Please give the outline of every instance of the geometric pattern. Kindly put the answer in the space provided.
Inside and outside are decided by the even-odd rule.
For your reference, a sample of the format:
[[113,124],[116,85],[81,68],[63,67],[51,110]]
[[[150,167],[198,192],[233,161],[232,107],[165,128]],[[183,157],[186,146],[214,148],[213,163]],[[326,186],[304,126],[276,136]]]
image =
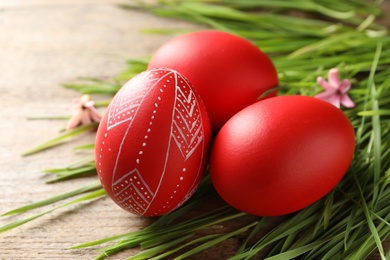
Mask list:
[[[125,209],[138,215],[144,215],[153,203],[154,199],[159,196],[160,185],[165,177],[167,166],[170,162],[171,145],[176,146],[180,152],[184,163],[190,158],[203,142],[204,138],[204,132],[200,105],[190,83],[184,78],[174,71],[162,71],[163,75],[158,73],[162,70],[158,70],[150,71],[141,74],[130,81],[131,86],[124,87],[119,91],[125,91],[112,100],[108,111],[107,126],[108,131],[126,122],[127,129],[122,137],[122,141],[119,147],[117,158],[113,171],[112,190],[116,203]],[[146,162],[139,158],[131,158],[133,163],[132,170],[123,175],[116,176],[117,163],[122,151],[122,145],[127,139],[128,133],[131,137],[132,124],[138,113],[139,108],[144,104],[145,99],[151,91],[159,91],[162,93],[167,90],[170,91],[174,90],[174,99],[172,104],[168,123],[171,125],[167,147],[162,148],[161,151],[165,151],[165,161],[160,173],[156,173],[160,178],[156,187],[150,188],[146,182],[142,177],[142,168]],[[154,105],[153,114],[148,120],[152,120],[158,115],[159,107],[158,102],[162,102],[161,96],[156,95],[156,103],[150,102]],[[148,148],[147,141],[142,143],[142,147],[133,147],[140,156],[146,153]],[[179,205],[185,202],[195,191],[197,186],[194,179],[188,194],[182,200]],[[156,126],[150,121],[150,125],[144,134],[144,138],[150,138],[150,132]],[[183,177],[178,174],[176,187],[178,187]],[[176,191],[172,190],[172,197]],[[185,164],[181,167],[185,170]],[[169,113],[169,111],[164,111],[164,113]]]
[[141,175],[137,169],[133,169],[133,170],[126,174],[121,178],[116,181],[113,185],[113,192],[117,200],[117,203],[128,210],[137,212],[137,213],[142,215],[146,209],[150,202],[154,194],[153,193],[143,179]]
[[173,128],[171,134],[171,136],[174,140],[185,160],[189,158],[196,149],[199,144],[201,144],[203,137],[202,124],[200,110],[199,112],[197,101],[194,93],[190,87],[188,82],[181,78],[176,79],[181,85],[177,84],[176,85],[175,105],[173,113]]
[[[120,99],[117,98],[113,100],[113,104],[110,105],[110,110],[108,111],[107,130],[109,130],[114,127],[125,122],[133,120],[143,100],[149,91],[158,80],[155,78],[147,80],[145,84],[141,84],[145,86],[139,92],[133,93],[135,91],[131,87],[125,88],[124,86],[123,91],[131,92],[132,94],[126,92],[119,96],[122,98]],[[132,84],[140,86],[141,82],[145,82],[144,77],[134,78]]]

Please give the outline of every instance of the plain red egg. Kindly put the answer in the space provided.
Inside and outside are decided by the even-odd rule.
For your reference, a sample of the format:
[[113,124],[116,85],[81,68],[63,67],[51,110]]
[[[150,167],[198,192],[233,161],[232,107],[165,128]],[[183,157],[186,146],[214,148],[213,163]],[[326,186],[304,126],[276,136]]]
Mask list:
[[244,109],[231,118],[222,128],[218,134],[212,148],[210,163],[210,173],[212,181],[217,191],[224,200],[232,206],[242,211],[259,216],[276,216],[291,213],[304,208],[319,200],[332,190],[344,176],[353,158],[355,142],[354,131],[350,121],[342,111],[329,103],[312,97],[302,96],[279,96],[260,101]]
[[[176,70],[183,74],[193,85],[197,90],[205,104],[210,120],[211,125],[213,132],[217,132],[227,120],[240,110],[251,104],[257,102],[262,94],[278,85],[278,78],[276,70],[272,62],[267,55],[262,52],[259,48],[244,38],[229,33],[213,30],[208,30],[204,31],[199,31],[181,35],[172,39],[160,47],[153,55],[147,69],[166,67]],[[269,96],[275,96],[277,91],[273,91]]]
[[187,79],[176,71],[168,69],[156,69],[144,72],[133,78],[122,87],[112,100],[99,126],[96,138],[95,155],[97,171],[104,189],[114,202],[124,209],[135,214],[143,216],[153,216],[162,215],[175,209],[188,200],[195,191],[204,173],[208,154],[211,133],[209,122],[205,108],[200,98]]

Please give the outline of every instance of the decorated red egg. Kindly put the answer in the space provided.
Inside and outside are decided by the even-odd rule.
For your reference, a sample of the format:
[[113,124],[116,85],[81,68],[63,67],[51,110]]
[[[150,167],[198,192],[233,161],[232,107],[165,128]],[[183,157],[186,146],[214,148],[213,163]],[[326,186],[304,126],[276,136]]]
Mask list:
[[195,191],[204,173],[210,140],[210,129],[208,117],[204,106],[200,98],[187,79],[176,71],[169,69],[154,69],[143,72],[132,79],[121,88],[112,100],[99,126],[96,139],[95,154],[97,171],[104,189],[114,202],[124,209],[135,214],[143,216],[153,216],[162,215],[175,209],[184,203]]
[[260,101],[240,111],[227,122],[219,132],[213,145],[210,161],[210,173],[212,181],[217,191],[225,201],[237,209],[252,214],[262,216],[275,216],[291,213],[301,209],[317,201],[323,197],[335,187],[345,174],[353,158],[355,141],[353,128],[348,118],[341,110],[326,102],[312,97],[302,96],[279,96]]
[[[165,67],[177,70],[185,76],[193,85],[197,90],[205,104],[210,120],[212,131],[216,133],[228,119],[245,107],[258,101],[261,96],[278,85],[278,78],[276,70],[270,58],[256,46],[246,39],[230,33],[213,30],[203,30],[177,36],[161,46],[153,55],[148,66],[149,69],[161,67]],[[271,91],[268,96],[275,96],[276,91]]]

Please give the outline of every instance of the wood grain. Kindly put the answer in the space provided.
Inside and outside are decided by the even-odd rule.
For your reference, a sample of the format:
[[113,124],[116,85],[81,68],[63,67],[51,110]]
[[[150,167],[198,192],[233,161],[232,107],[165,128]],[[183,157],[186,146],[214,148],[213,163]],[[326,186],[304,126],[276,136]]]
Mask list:
[[[74,91],[63,88],[61,84],[74,81],[80,76],[104,78],[115,75],[125,68],[125,58],[145,58],[170,37],[140,34],[139,30],[161,26],[168,28],[190,28],[188,24],[159,18],[143,13],[120,9],[115,5],[129,1],[98,0],[64,1],[12,1],[0,1],[2,13],[0,27],[0,201],[0,213],[77,187],[96,179],[92,178],[49,185],[44,182],[50,178],[42,173],[43,169],[65,166],[84,154],[84,152],[75,153],[72,148],[76,145],[92,143],[95,135],[86,135],[69,144],[58,147],[52,150],[28,157],[20,157],[21,153],[53,137],[66,125],[66,121],[57,120],[27,120],[32,116],[54,116],[69,115],[72,99],[80,95]],[[147,225],[150,221],[130,215],[114,205],[106,198],[87,205],[78,205],[55,213],[16,229],[0,235],[0,259],[92,259],[97,255],[96,248],[81,250],[67,250],[73,245],[138,229]],[[135,253],[130,250],[111,259],[122,259]],[[7,223],[16,217],[0,219],[0,225]]]
[[[65,126],[66,122],[59,120],[27,120],[32,116],[48,116],[69,115],[72,98],[79,96],[76,92],[61,87],[62,83],[75,81],[79,76],[103,78],[113,76],[125,67],[124,57],[142,58],[148,55],[170,37],[140,34],[139,29],[162,27],[169,28],[190,28],[194,26],[185,23],[158,18],[144,13],[120,9],[115,5],[129,1],[113,0],[2,0],[0,4],[0,213],[28,203],[67,191],[96,179],[92,178],[49,185],[44,183],[49,177],[42,173],[43,169],[65,166],[86,153],[71,150],[76,144],[93,143],[93,135],[86,135],[60,147],[28,157],[20,157],[22,152],[51,138],[57,136],[59,130]],[[149,219],[132,216],[117,207],[109,199],[105,198],[92,203],[73,206],[69,209],[56,212],[18,228],[0,235],[0,259],[91,259],[97,255],[96,248],[69,250],[73,245],[139,229],[151,223]],[[197,259],[222,259],[236,249],[240,238],[234,238],[227,241],[216,248],[205,252]],[[123,259],[137,253],[136,248],[119,254],[109,259]],[[16,217],[0,218],[0,225],[7,223]],[[371,259],[379,259],[376,255]]]

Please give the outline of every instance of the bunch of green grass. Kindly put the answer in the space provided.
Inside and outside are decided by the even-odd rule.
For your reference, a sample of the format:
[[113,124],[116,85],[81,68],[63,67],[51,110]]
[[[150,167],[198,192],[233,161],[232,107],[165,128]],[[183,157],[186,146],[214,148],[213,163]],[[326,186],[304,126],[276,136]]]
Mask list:
[[[141,3],[135,7],[158,15],[202,24],[211,28],[227,31],[249,39],[271,57],[278,71],[280,81],[279,94],[315,95],[322,90],[316,83],[317,76],[325,76],[331,67],[338,67],[343,77],[352,79],[353,87],[349,93],[357,105],[352,109],[344,110],[354,126],[356,134],[356,147],[354,159],[345,177],[333,191],[320,201],[296,213],[283,217],[272,229],[267,229],[276,219],[249,216],[224,205],[207,214],[193,216],[193,211],[198,211],[209,198],[215,196],[210,179],[206,176],[194,197],[181,208],[160,218],[153,224],[140,231],[122,234],[75,246],[79,248],[102,244],[109,244],[97,259],[101,259],[131,247],[140,247],[142,251],[131,259],[162,259],[169,257],[184,259],[214,246],[234,236],[245,237],[240,247],[230,259],[249,259],[260,255],[265,259],[291,259],[297,257],[301,259],[365,259],[375,248],[382,259],[390,259],[390,253],[383,248],[382,241],[390,236],[390,123],[390,52],[390,39],[386,29],[374,22],[382,13],[374,1],[355,0],[341,1],[331,0],[268,1],[256,0],[203,0],[193,1],[177,0],[173,1],[160,1],[155,5]],[[11,229],[64,206],[101,197],[106,195],[97,181],[81,188],[10,211],[4,215],[18,214],[40,207],[66,200],[63,204],[50,208],[43,212],[19,220],[0,228],[0,232]],[[145,69],[148,60],[129,60],[129,68],[111,81],[90,80],[86,83],[65,85],[84,93],[114,94],[124,82]],[[56,175],[55,181],[84,176],[95,171],[92,157],[81,160],[65,168],[47,170]],[[88,129],[79,127],[28,152],[32,153],[52,147]],[[155,29],[148,32],[165,32],[164,29]],[[229,228],[232,221],[241,225]],[[88,144],[84,149],[94,147]]]

